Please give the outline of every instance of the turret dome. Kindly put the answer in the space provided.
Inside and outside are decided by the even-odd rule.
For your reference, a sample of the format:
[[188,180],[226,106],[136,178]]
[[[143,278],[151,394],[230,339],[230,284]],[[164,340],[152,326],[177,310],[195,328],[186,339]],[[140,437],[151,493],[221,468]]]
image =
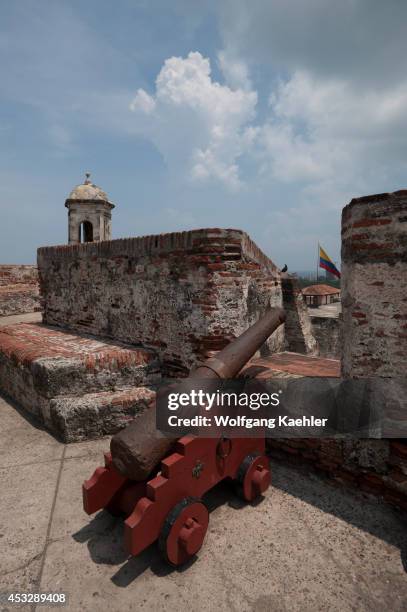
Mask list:
[[106,193],[101,188],[94,184],[90,180],[90,173],[86,173],[86,177],[84,183],[76,186],[71,192],[68,197],[66,201],[84,201],[88,200],[92,202],[96,201],[100,201],[109,202],[109,199]]

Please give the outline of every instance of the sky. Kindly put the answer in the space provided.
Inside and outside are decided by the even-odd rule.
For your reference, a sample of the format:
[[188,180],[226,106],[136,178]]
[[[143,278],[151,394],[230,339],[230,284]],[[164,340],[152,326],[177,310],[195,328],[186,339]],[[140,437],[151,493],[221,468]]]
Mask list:
[[116,205],[112,220],[114,238],[210,227],[229,227],[243,229],[279,267],[287,264],[290,271],[315,269],[318,240],[334,261],[340,263],[340,211],[353,197],[407,188],[407,1],[396,0],[206,0],[0,0],[0,263],[35,263],[37,246],[67,243],[67,213],[64,202],[72,188],[83,181],[86,170]]

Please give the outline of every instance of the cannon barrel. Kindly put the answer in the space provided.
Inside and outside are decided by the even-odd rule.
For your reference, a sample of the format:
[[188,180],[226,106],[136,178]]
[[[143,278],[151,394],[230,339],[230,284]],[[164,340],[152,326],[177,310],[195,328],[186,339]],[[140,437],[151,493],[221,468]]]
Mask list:
[[[111,449],[113,465],[121,474],[133,480],[140,481],[146,479],[163,458],[172,448],[176,440],[164,436],[156,427],[156,405],[155,400],[148,410],[112,438],[111,443]],[[271,334],[284,322],[286,317],[285,312],[282,308],[269,308],[260,319],[237,338],[232,341],[214,357],[209,359],[195,369],[191,374],[187,382],[188,386],[193,389],[200,379],[207,378],[216,380],[229,379],[235,377]]]

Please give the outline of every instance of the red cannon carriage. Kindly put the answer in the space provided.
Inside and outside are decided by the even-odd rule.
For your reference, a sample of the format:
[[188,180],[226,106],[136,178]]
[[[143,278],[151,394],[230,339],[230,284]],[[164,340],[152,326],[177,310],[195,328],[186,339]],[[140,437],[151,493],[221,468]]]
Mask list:
[[[186,562],[198,552],[202,545],[208,525],[209,513],[201,497],[226,477],[233,480],[241,497],[249,502],[262,494],[270,486],[271,476],[269,461],[265,454],[265,438],[203,438],[188,434],[175,442],[157,434],[155,427],[155,408],[152,407],[124,430],[112,438],[111,453],[105,453],[105,467],[97,468],[91,478],[83,483],[83,502],[85,511],[89,514],[105,509],[113,514],[125,514],[125,547],[129,554],[137,555],[158,539],[160,548],[168,562],[174,565],[180,565]],[[260,347],[271,333],[286,319],[283,309],[270,309],[259,321],[191,375],[191,381],[205,377],[223,379],[234,377]]]
[[104,508],[113,513],[126,515],[124,537],[126,550],[132,555],[137,555],[157,539],[166,559],[173,565],[183,564],[201,548],[208,525],[209,517],[208,510],[200,498],[224,478],[231,478],[236,482],[239,493],[247,501],[251,501],[263,493],[269,486],[271,477],[268,458],[264,454],[265,439],[234,439],[198,438],[188,435],[178,440],[174,451],[161,461],[160,470],[156,476],[146,482],[135,482],[121,475],[113,466],[110,452],[105,455],[105,467],[97,468],[93,476],[83,484],[84,509],[89,515]]

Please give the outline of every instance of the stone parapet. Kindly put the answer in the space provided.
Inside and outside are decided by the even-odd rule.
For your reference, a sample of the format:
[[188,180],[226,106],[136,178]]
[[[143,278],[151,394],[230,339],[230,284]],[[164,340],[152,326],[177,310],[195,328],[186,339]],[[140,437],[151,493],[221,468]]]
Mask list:
[[[282,296],[279,268],[252,242],[248,235],[239,230],[211,228],[176,233],[66,246],[46,247],[38,249],[38,261],[45,323],[112,338],[153,348],[159,353],[165,374],[185,375],[196,363],[222,348],[256,321],[268,305],[282,306]],[[284,345],[284,329],[279,328],[261,349],[263,354],[280,351]]]
[[282,282],[283,301],[286,314],[285,330],[286,334],[286,350],[294,352],[315,355],[318,351],[318,345],[312,328],[311,321],[305,301],[298,280],[294,277],[282,275]]

